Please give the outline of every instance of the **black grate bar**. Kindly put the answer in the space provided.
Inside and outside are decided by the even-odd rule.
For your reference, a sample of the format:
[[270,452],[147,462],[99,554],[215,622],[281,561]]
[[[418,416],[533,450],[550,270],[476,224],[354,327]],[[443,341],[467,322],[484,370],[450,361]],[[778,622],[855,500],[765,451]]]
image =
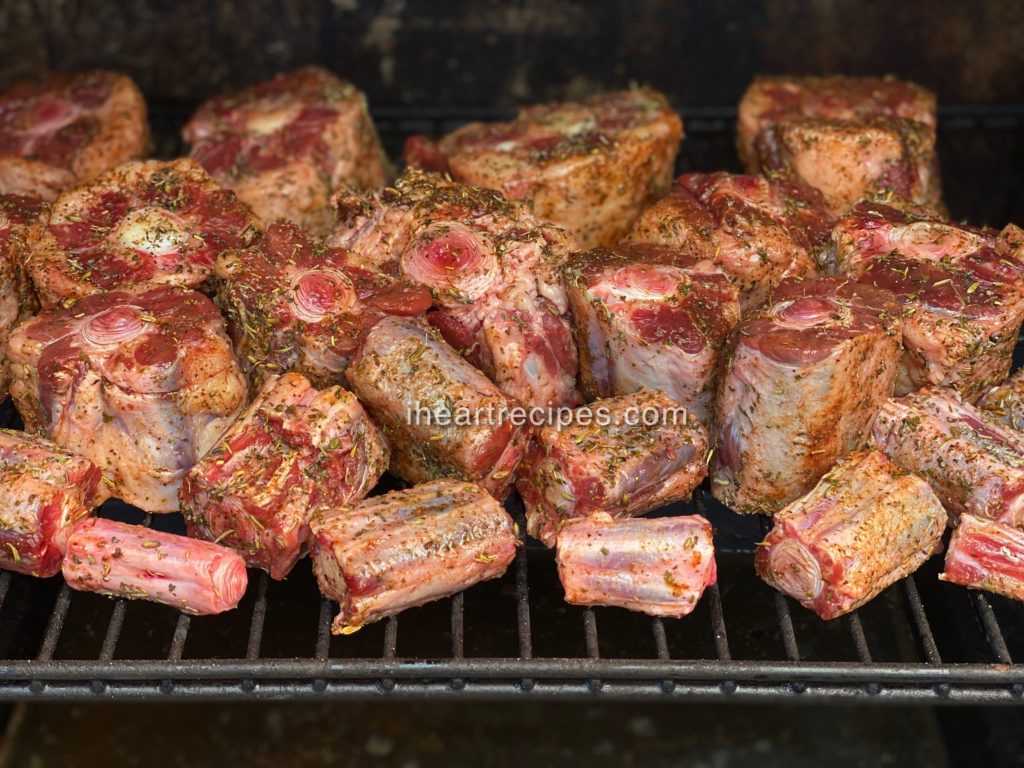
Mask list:
[[520,659],[532,659],[532,644],[531,621],[529,598],[528,569],[528,558],[526,548],[520,547],[516,556],[516,572],[515,576],[517,601],[517,623],[519,654]]
[[390,660],[396,658],[397,650],[397,631],[398,621],[396,616],[391,616],[386,619],[385,626],[383,648],[383,659]]
[[38,656],[36,661],[51,661],[61,634],[64,622],[71,600],[71,590],[65,581],[61,587],[47,626]]
[[182,658],[185,644],[190,626],[190,615],[180,612],[172,639],[168,655],[168,660],[174,662],[180,661]]
[[972,597],[980,618],[987,638],[997,662],[1010,665],[1013,661],[1004,637],[993,610],[986,596],[980,592],[972,592]]
[[254,604],[250,625],[250,629],[247,647],[246,658],[252,660],[259,659],[267,607],[266,595],[268,583],[268,578],[266,572],[260,571],[260,576],[258,582],[257,598]]
[[588,607],[584,609],[583,618],[584,631],[586,650],[588,658],[595,659],[600,659],[599,641],[596,622],[596,617],[592,608]]
[[872,663],[872,658],[863,627],[857,612],[852,612],[848,617],[851,634],[859,660],[866,663]]
[[[773,590],[773,600],[782,637],[785,654],[789,661],[800,661],[799,649],[788,602],[785,596],[777,590]],[[769,518],[762,518],[761,522],[762,532],[765,536],[769,533],[772,526]]]
[[9,572],[5,571],[0,573],[0,610],[2,610],[9,588],[11,580],[11,573]]
[[663,620],[658,617],[652,617],[652,629],[657,658],[662,661],[666,661],[670,659],[665,628]]
[[451,599],[451,654],[453,659],[461,659],[464,655],[464,592],[459,592]]
[[321,598],[316,647],[316,658],[320,660],[327,660],[329,657],[331,634],[331,615],[333,610],[331,602],[326,598]]
[[[113,658],[123,625],[127,607],[127,600],[120,598],[116,601],[106,630],[99,657],[100,661],[108,661]],[[152,515],[147,513],[140,524],[144,527],[150,527],[152,520]]]
[[913,620],[919,634],[926,661],[930,664],[941,664],[942,660],[928,621],[925,610],[912,575],[903,580],[904,588],[911,610]]
[[707,595],[709,602],[713,635],[718,658],[723,661],[731,661],[731,656],[719,587],[717,583],[708,588]]

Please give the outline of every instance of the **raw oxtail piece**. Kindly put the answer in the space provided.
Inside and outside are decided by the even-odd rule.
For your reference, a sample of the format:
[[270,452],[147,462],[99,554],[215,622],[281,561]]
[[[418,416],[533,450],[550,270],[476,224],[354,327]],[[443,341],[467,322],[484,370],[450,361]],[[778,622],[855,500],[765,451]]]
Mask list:
[[759,307],[781,281],[788,277],[807,278],[816,274],[818,261],[827,247],[832,220],[818,194],[814,189],[757,176],[746,176],[720,172],[683,174],[670,193],[651,206],[640,216],[628,236],[627,240],[671,247],[700,260],[707,260],[719,266],[737,287],[744,310],[748,312]]
[[68,539],[62,570],[68,586],[79,591],[94,592],[116,598],[140,599],[172,606],[186,613],[197,615],[218,614],[235,608],[245,593],[248,581],[244,560],[232,550],[212,543],[100,518],[90,518],[77,526]]
[[951,537],[945,560],[945,571],[938,577],[943,580],[976,589],[986,590],[1017,600],[1024,600],[1024,531],[990,519],[964,513]]
[[1024,436],[966,402],[959,394],[950,389],[928,388],[907,396],[888,400],[883,406],[873,427],[873,441],[896,464],[925,478],[948,510],[955,516],[964,513],[991,518],[1018,528],[1024,527]]
[[810,490],[837,461],[866,443],[875,415],[893,391],[901,353],[899,320],[890,293],[843,278],[821,278],[810,281],[786,280],[776,291],[771,304],[742,321],[734,333],[735,343],[729,365],[720,382],[716,411],[718,437],[711,468],[713,495],[740,513],[773,513]]
[[179,496],[190,535],[217,542],[242,554],[248,565],[264,569],[275,579],[283,579],[308,548],[310,516],[324,506],[335,508],[359,502],[376,484],[388,465],[389,449],[381,433],[372,423],[354,395],[338,386],[317,391],[302,374],[291,373],[269,379],[246,411],[219,441],[185,476]]
[[940,547],[947,516],[938,498],[921,478],[895,467],[881,452],[872,450],[853,453],[823,477],[813,490],[774,515],[774,528],[759,546],[754,560],[758,574],[770,585],[793,598],[825,620],[847,614],[866,603],[890,585],[916,571]]
[[1019,431],[1024,429],[1024,367],[1000,384],[986,391],[978,402],[978,407],[1008,426]]
[[412,484],[445,477],[472,480],[501,500],[508,494],[528,440],[528,431],[523,423],[513,423],[515,404],[485,376],[469,364],[430,327],[415,318],[385,317],[370,331],[346,373],[353,391],[386,435],[392,447],[390,472]]
[[574,520],[563,526],[556,538],[558,572],[568,603],[579,605],[617,606],[654,616],[678,618],[691,613],[706,588],[715,583],[717,575],[711,523],[699,516],[616,520],[606,513],[597,513],[588,518]]
[[217,257],[226,250],[246,247],[261,236],[263,225],[232,192],[221,188],[197,163],[187,159],[168,161],[146,161],[126,164],[106,173],[88,183],[63,192],[53,206],[48,225],[33,250],[26,266],[45,307],[97,293],[151,282],[188,287],[202,287],[212,277]]
[[284,371],[299,371],[320,387],[342,382],[345,369],[368,330],[385,315],[422,316],[433,303],[427,288],[357,265],[346,250],[317,245],[294,224],[271,224],[262,240],[246,250],[226,252],[217,262],[216,272],[220,280],[217,302],[227,318],[236,351],[244,367],[257,381]]
[[107,488],[101,483],[101,471],[89,460],[65,450],[45,439],[10,430],[0,430],[0,568],[39,577],[48,577],[58,573],[70,528],[86,517],[107,498]]
[[457,183],[437,174],[408,169],[393,187],[375,195],[338,194],[339,224],[328,244],[350,250],[358,264],[399,276],[430,290],[435,308],[428,317],[455,349],[492,379],[509,396],[529,406],[575,405],[579,400],[576,384],[577,359],[568,316],[568,302],[560,271],[561,262],[576,246],[566,231],[539,222],[522,203],[506,200],[497,192]]
[[600,400],[574,412],[571,423],[537,427],[515,483],[525,504],[529,534],[552,547],[559,530],[567,521],[604,511],[616,519],[640,515],[673,502],[686,499],[707,474],[708,433],[701,423],[677,402],[657,390],[642,389],[632,394]]
[[164,285],[152,285],[97,294],[53,306],[14,328],[8,347],[11,375],[11,394],[28,431],[45,435],[58,444],[93,461],[102,470],[113,495],[152,513],[178,511],[178,489],[185,472],[214,445],[244,406],[247,387],[217,309],[209,299],[195,291]]
[[1009,373],[1013,349],[1024,317],[1024,231],[1012,224],[1000,232],[954,224],[917,211],[901,210],[888,205],[864,202],[839,221],[833,233],[837,269],[864,283],[891,291],[899,302],[903,319],[903,353],[896,393],[905,394],[930,385],[954,387],[972,402],[986,389],[1002,381]]
[[629,394],[645,387],[664,392],[707,425],[710,416],[716,378],[730,332],[741,316],[738,295],[726,274],[712,262],[687,256],[673,248],[633,243],[572,254],[564,270],[580,361],[580,386],[587,399]]
[[222,184],[232,189],[265,221],[289,221],[318,237],[328,234],[334,221],[329,195],[338,187],[374,188],[383,186],[391,172],[369,113],[365,95],[350,83],[319,67],[308,67],[281,75],[238,92],[218,95],[203,104],[183,129],[184,140],[191,145],[191,156]]
[[660,92],[640,88],[598,95],[585,101],[537,105],[523,108],[514,121],[468,124],[434,143],[418,135],[406,140],[405,157],[408,165],[448,173],[458,181],[500,191],[507,199],[524,201],[537,217],[569,229],[584,248],[617,244],[641,211],[669,188],[682,134],[682,121]]
[[19,82],[0,93],[0,194],[8,193],[34,196],[52,202],[61,190],[89,180],[103,172],[129,161],[142,158],[149,151],[149,136],[145,100],[131,78],[113,72],[94,70],[72,74],[52,74],[41,80]]
[[514,558],[518,539],[513,521],[492,496],[473,483],[451,480],[439,480],[364,500],[352,507],[325,511],[314,516],[312,555],[314,572],[323,595],[339,603],[340,611],[333,624],[333,634],[349,634],[368,624],[412,607],[452,595],[479,582],[501,576]]
[[49,214],[49,205],[38,198],[12,194],[0,194],[0,398],[6,397],[8,386],[8,371],[6,353],[7,344],[11,331],[16,324],[38,310],[38,301],[25,270],[25,265],[46,224]]

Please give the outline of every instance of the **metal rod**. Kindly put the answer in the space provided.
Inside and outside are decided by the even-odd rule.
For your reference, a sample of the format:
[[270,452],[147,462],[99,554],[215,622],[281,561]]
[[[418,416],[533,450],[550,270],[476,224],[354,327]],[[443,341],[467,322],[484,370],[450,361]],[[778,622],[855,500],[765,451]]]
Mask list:
[[1014,663],[993,610],[986,596],[980,592],[971,592],[972,596],[990,646],[997,661],[1003,664],[1009,664]]
[[397,625],[398,621],[396,616],[390,616],[385,621],[385,625],[383,649],[383,658],[387,660],[396,658],[397,648]]
[[[785,596],[777,590],[773,590],[773,599],[782,638],[785,653],[788,660],[793,661],[800,661],[799,650],[788,602]],[[771,523],[765,517],[761,522],[762,531],[764,535],[768,534],[771,528]]]
[[588,658],[593,659],[600,659],[599,642],[596,623],[596,618],[592,608],[586,607],[583,613],[583,620],[586,650]]
[[913,575],[909,575],[903,582],[906,595],[911,609],[912,617],[921,641],[926,660],[930,664],[941,664],[942,660],[931,630]]
[[6,571],[0,573],[0,610],[2,610],[6,597],[8,593],[11,580],[11,573]]
[[663,620],[657,616],[652,619],[652,629],[657,658],[663,661],[670,659],[665,628]]
[[99,660],[104,661],[108,661],[113,658],[118,640],[122,629],[126,611],[127,600],[119,599],[115,604],[107,628],[99,656]]
[[47,626],[39,653],[36,661],[51,661],[60,637],[66,615],[69,607],[71,596],[71,590],[65,582],[61,587]]
[[327,660],[329,656],[329,651],[331,636],[331,623],[332,603],[326,598],[321,598],[320,611],[318,623],[318,629],[316,645],[316,658],[322,660]]
[[713,584],[706,591],[709,603],[713,635],[718,658],[722,661],[729,661],[731,657],[721,599],[718,584]]
[[464,652],[464,593],[460,592],[451,599],[451,652],[452,658],[457,659],[463,658]]
[[527,552],[525,547],[520,547],[516,557],[516,569],[517,623],[519,654],[519,659],[532,659],[532,640],[529,595]]
[[250,629],[246,657],[251,660],[258,659],[260,655],[263,631],[267,608],[266,594],[268,583],[268,578],[266,573],[261,570],[258,585],[257,597],[254,605],[250,625]]
[[190,624],[190,616],[180,612],[177,622],[168,655],[168,660],[172,662],[177,662],[181,660],[183,656],[183,652]]
[[866,663],[870,663],[872,658],[863,627],[857,612],[853,612],[847,617],[856,651],[860,660]]

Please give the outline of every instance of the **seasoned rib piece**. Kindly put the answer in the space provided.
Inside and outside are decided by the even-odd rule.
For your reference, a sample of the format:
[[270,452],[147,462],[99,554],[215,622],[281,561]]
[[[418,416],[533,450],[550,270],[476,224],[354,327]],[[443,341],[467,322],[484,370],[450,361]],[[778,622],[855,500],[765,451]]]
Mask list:
[[313,516],[312,566],[322,593],[341,607],[332,627],[333,634],[350,634],[366,624],[437,599],[450,596],[474,584],[501,576],[515,556],[517,537],[512,519],[491,496],[473,483],[450,480],[439,480],[367,499],[351,507],[324,511]]
[[389,439],[392,446],[390,471],[411,484],[447,476],[476,482],[500,500],[510,491],[514,473],[524,452],[528,435],[522,424],[513,424],[511,410],[516,405],[489,380],[464,360],[431,329],[416,319],[388,316],[371,329],[346,372],[351,387]]
[[899,118],[921,123],[934,129],[936,125],[936,99],[933,93],[913,83],[892,78],[832,76],[818,77],[769,76],[756,78],[744,95],[739,105],[737,130],[738,148],[742,161],[752,174],[760,171],[759,158],[754,143],[765,128],[782,123],[814,119],[860,122],[879,116]]
[[990,591],[1014,599],[1024,601],[1024,532],[993,520],[968,514],[963,514],[957,527],[953,532],[946,555],[944,572],[939,575],[939,579],[971,588]]
[[234,190],[259,216],[269,222],[283,220],[293,222],[316,236],[324,236],[331,230],[334,218],[330,203],[331,192],[343,184],[360,189],[381,187],[391,172],[368,111],[365,95],[351,84],[320,68],[309,67],[278,76],[239,92],[219,95],[204,103],[182,130],[184,138],[191,146],[191,156],[223,185]]
[[354,264],[348,252],[315,244],[293,224],[271,224],[264,238],[247,250],[226,252],[218,261],[216,269],[220,282],[218,302],[227,320],[242,366],[258,381],[281,371],[297,371],[306,375],[316,386],[322,387],[343,381],[344,370],[369,328],[386,315],[423,315],[433,302],[427,289]]
[[896,464],[927,479],[942,502],[953,515],[968,513],[995,519],[1006,524],[1024,528],[1024,436],[969,404],[955,391],[943,388],[927,388],[907,396],[888,400],[879,412],[872,431],[874,441]]
[[1016,430],[1024,431],[1024,368],[1021,368],[1002,383],[986,391],[978,402],[978,407],[988,415],[993,416],[1006,425]]
[[603,248],[572,254],[564,270],[580,361],[580,386],[587,399],[628,394],[646,386],[664,392],[707,425],[709,419],[717,371],[728,334],[741,317],[738,293],[724,272],[711,262],[698,260],[669,247],[627,243],[610,249]]
[[40,577],[50,577],[58,572],[69,532],[75,523],[89,516],[94,508],[107,498],[106,488],[101,483],[101,472],[90,460],[67,451],[44,439],[9,430],[0,430],[0,568]]
[[268,379],[254,401],[217,444],[185,475],[180,492],[181,506],[191,536],[215,541],[242,554],[249,565],[265,569],[275,579],[283,579],[308,547],[310,515],[322,507],[336,508],[360,501],[375,485],[388,464],[389,449],[380,431],[372,424],[353,394],[337,386],[318,392],[301,373],[289,373]]
[[636,222],[627,239],[634,242],[646,242],[677,248],[697,258],[713,261],[727,273],[739,289],[744,312],[761,306],[773,289],[786,277],[808,277],[816,273],[816,259],[827,244],[831,221],[818,194],[813,190],[793,184],[769,181],[761,177],[720,173],[687,173],[679,178],[671,193],[647,209]]
[[32,248],[38,240],[49,213],[49,206],[41,199],[11,194],[0,194],[0,401],[6,397],[8,386],[8,374],[6,356],[7,341],[14,326],[39,308],[37,299],[26,274],[24,267]]
[[37,196],[52,202],[61,190],[86,181],[123,163],[143,157],[149,149],[149,135],[145,103],[141,92],[130,78],[116,73],[97,70],[74,74],[53,74],[38,82],[19,82],[0,94],[0,192]]
[[568,319],[568,303],[558,267],[575,243],[565,231],[539,223],[522,203],[511,202],[492,191],[455,183],[439,175],[410,170],[399,179],[394,188],[372,196],[338,195],[340,223],[329,244],[349,250],[368,267],[399,275],[430,289],[436,309],[430,316],[447,341],[496,382],[503,392],[527,405],[573,405],[580,399],[575,389],[576,355]]
[[8,350],[12,377],[11,394],[28,430],[41,434],[97,463],[116,496],[149,512],[169,512],[178,510],[177,491],[184,473],[214,444],[242,408],[246,395],[245,382],[223,327],[223,322],[212,301],[195,291],[167,286],[151,286],[98,294],[47,309],[19,325],[11,335]]
[[605,513],[597,513],[588,518],[574,520],[563,526],[556,539],[558,572],[568,603],[579,605],[604,605],[617,606],[655,616],[678,618],[690,614],[706,587],[715,583],[717,576],[711,523],[699,516],[618,520]]
[[538,218],[558,224],[572,232],[583,248],[616,244],[626,233],[641,211],[669,188],[682,134],[682,121],[661,94],[648,88],[602,94],[582,102],[538,105],[522,109],[514,121],[470,124],[450,133],[435,146],[422,137],[410,137],[406,144],[406,160],[409,165],[447,173],[459,181],[500,191],[509,200],[524,200]]
[[84,185],[62,193],[54,205],[49,224],[33,250],[27,266],[44,306],[148,281],[199,288],[212,275],[217,257],[226,250],[248,246],[262,233],[262,224],[232,192],[220,188],[199,165],[189,159],[169,161],[146,161],[123,165]]
[[861,281],[892,291],[903,306],[903,342],[905,350],[896,392],[902,395],[930,384],[955,387],[973,402],[984,389],[1001,381],[1009,372],[1012,353],[1024,315],[1024,232],[1010,224],[1001,233],[959,225],[884,205],[864,203],[838,222],[833,234],[837,268]]
[[526,506],[529,533],[551,547],[559,530],[567,521],[604,511],[617,518],[637,516],[667,504],[686,498],[707,474],[708,437],[706,429],[678,403],[659,391],[642,389],[633,394],[599,400],[573,413],[572,423],[537,427],[515,484]]
[[849,613],[874,598],[889,585],[916,571],[941,545],[941,537],[946,525],[946,512],[925,481],[896,467],[880,451],[862,451],[852,454],[824,476],[813,490],[774,515],[774,527],[758,548],[754,559],[757,572],[766,582],[827,620]]
[[742,321],[736,331],[733,355],[721,382],[716,407],[718,438],[712,466],[712,491],[717,498],[738,512],[771,514],[811,489],[834,462],[864,445],[877,411],[893,391],[900,355],[899,319],[893,314],[892,296],[883,291],[842,278],[825,278],[803,282],[789,280],[780,285],[770,305]]
[[212,543],[100,518],[90,518],[76,527],[69,537],[62,569],[67,585],[76,590],[93,592],[117,598],[141,599],[168,605],[193,615],[217,614],[235,608],[245,593],[248,577],[243,559],[230,549]]

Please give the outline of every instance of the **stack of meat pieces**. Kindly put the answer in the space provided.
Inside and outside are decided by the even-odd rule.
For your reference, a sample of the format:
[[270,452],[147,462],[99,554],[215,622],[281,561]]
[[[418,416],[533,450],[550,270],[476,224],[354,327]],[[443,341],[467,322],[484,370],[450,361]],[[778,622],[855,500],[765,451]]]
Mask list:
[[6,398],[8,386],[7,343],[11,332],[16,324],[30,315],[37,309],[35,293],[24,268],[35,245],[39,239],[49,212],[47,205],[39,199],[15,194],[0,195],[0,399]]

